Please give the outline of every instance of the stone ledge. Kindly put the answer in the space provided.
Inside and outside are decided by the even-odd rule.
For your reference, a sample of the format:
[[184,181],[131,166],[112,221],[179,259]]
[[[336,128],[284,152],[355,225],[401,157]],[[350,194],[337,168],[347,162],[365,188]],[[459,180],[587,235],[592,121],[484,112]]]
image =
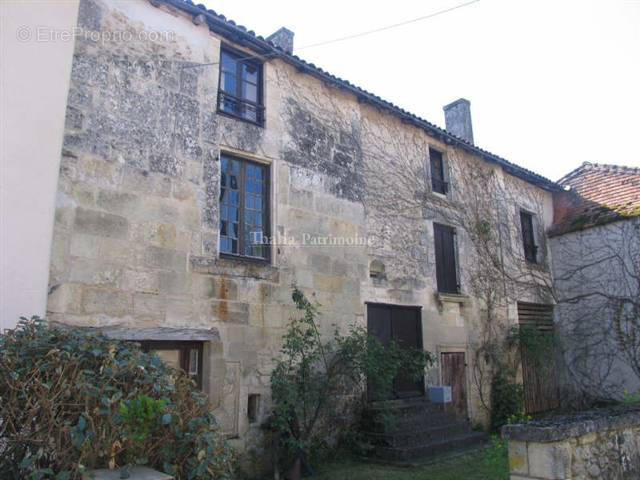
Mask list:
[[209,329],[160,327],[140,328],[123,327],[117,324],[106,327],[80,326],[76,326],[58,322],[50,322],[51,326],[64,329],[73,329],[84,330],[88,332],[98,332],[113,340],[138,341],[196,341],[221,342],[221,338],[218,329],[212,327]]
[[457,294],[443,293],[437,292],[437,298],[440,303],[444,303],[448,302],[449,303],[468,304],[471,300],[469,296],[462,294]]
[[510,440],[545,443],[561,441],[595,432],[601,432],[609,430],[618,430],[640,426],[640,410],[631,411],[627,410],[623,412],[608,411],[593,413],[592,418],[588,418],[589,413],[578,415],[574,421],[569,417],[562,419],[534,422],[526,424],[507,425],[502,428],[502,434]]
[[192,255],[189,259],[191,269],[194,273],[198,273],[212,275],[218,275],[230,277],[246,277],[269,281],[275,283],[279,282],[279,269],[265,262],[256,261],[249,259],[238,258],[238,259],[197,256]]
[[100,329],[103,334],[109,338],[118,340],[139,341],[202,341],[221,342],[219,331],[215,328],[207,329],[174,328],[167,327],[145,328],[121,328],[116,326]]

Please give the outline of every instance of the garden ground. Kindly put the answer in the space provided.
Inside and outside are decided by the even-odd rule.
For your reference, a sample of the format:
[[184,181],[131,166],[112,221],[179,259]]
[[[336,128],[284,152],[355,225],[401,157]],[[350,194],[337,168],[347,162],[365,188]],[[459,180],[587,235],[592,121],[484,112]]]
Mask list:
[[505,443],[495,443],[493,447],[483,450],[471,452],[464,455],[441,460],[422,465],[402,466],[393,466],[377,464],[356,458],[345,458],[328,464],[319,469],[315,478],[319,480],[460,480],[508,480],[508,462]]

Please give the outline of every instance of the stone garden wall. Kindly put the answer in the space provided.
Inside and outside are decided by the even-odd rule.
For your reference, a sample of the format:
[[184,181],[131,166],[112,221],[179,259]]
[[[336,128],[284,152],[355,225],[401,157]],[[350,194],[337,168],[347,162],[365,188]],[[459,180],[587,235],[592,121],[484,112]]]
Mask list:
[[503,433],[509,440],[509,461],[511,480],[559,480],[563,479],[582,480],[628,480],[640,478],[640,411],[622,413],[608,412],[581,415],[573,420],[564,420],[549,422],[536,422],[524,425],[510,425],[503,428]]

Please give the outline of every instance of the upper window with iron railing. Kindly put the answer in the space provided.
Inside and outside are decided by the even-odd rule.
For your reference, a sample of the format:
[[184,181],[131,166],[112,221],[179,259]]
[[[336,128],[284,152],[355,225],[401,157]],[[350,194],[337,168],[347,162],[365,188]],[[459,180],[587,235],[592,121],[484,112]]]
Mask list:
[[251,55],[223,49],[221,50],[219,90],[217,102],[218,106],[218,111],[260,125],[264,125],[264,113],[262,83],[262,64]]
[[446,195],[448,191],[448,182],[445,181],[445,166],[442,152],[431,148],[429,149],[431,181],[432,191],[444,195]]

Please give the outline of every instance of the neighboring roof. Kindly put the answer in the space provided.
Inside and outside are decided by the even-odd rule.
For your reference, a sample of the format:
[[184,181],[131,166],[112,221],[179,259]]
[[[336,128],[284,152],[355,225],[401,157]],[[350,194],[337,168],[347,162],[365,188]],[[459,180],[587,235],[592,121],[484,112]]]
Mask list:
[[500,165],[506,172],[549,191],[557,191],[561,189],[558,184],[546,178],[476,146],[457,136],[375,95],[325,71],[311,63],[307,62],[293,54],[289,54],[270,41],[243,26],[239,25],[201,4],[196,5],[190,0],[152,0],[152,4],[164,3],[186,12],[194,16],[203,15],[210,29],[228,38],[233,42],[247,47],[262,55],[276,56],[293,65],[300,71],[317,77],[334,86],[351,92],[357,97],[358,101],[372,104],[400,117],[404,121],[426,131],[432,136],[481,157],[487,161]]
[[558,183],[569,190],[558,194],[554,200],[554,223],[549,231],[549,235],[556,235],[584,229],[627,218],[640,216],[640,168],[584,162],[581,166],[564,176]]

